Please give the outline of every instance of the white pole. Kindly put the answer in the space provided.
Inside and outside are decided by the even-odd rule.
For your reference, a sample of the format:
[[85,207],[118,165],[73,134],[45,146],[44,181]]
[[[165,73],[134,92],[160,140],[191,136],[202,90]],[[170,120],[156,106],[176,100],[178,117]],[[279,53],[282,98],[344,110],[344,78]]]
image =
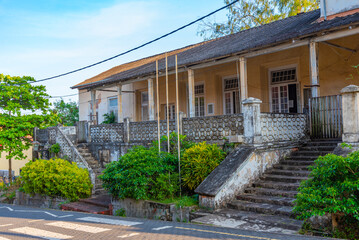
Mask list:
[[179,115],[179,96],[178,71],[177,59],[177,55],[175,55],[175,63],[176,81],[176,110],[177,128],[177,144],[178,150],[177,148],[178,154],[178,159],[179,175],[180,197],[181,195],[181,173],[180,156],[180,138],[179,133],[180,135],[180,128],[179,130],[180,125],[179,120],[180,122]]
[[158,60],[156,60],[156,87],[157,109],[157,124],[158,140],[158,150],[160,154],[161,143],[160,145],[160,119],[159,112],[160,114],[159,103],[159,84],[158,67]]
[[166,61],[165,59],[166,63],[166,109],[167,117],[166,115],[167,121],[167,140],[168,148],[168,152],[170,152],[170,140],[169,123],[169,107],[168,90],[168,63],[167,52],[165,55]]

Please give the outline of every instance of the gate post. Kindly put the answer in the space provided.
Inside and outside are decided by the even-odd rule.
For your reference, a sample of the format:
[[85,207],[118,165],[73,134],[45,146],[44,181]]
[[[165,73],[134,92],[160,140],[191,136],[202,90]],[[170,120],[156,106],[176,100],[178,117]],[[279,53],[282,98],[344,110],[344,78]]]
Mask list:
[[260,143],[262,142],[261,129],[261,119],[260,104],[263,102],[259,99],[255,99],[257,98],[250,97],[242,101],[243,111],[243,116],[244,138],[244,142],[247,144],[255,144]]
[[343,130],[342,141],[346,143],[359,143],[359,87],[355,85],[349,85],[341,90],[342,100],[343,122]]

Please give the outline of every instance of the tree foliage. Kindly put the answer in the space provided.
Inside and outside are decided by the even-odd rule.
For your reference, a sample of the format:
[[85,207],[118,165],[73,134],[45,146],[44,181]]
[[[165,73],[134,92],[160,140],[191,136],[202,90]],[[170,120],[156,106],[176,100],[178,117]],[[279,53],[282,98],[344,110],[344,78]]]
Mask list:
[[58,115],[62,124],[66,126],[74,126],[76,122],[80,121],[79,120],[79,111],[78,104],[75,102],[74,101],[66,102],[62,99],[61,100],[54,102],[54,109]]
[[26,158],[23,152],[31,147],[31,138],[34,127],[46,127],[57,122],[57,117],[51,110],[45,86],[41,85],[32,85],[36,81],[31,77],[13,77],[6,75],[0,74],[0,143],[2,147],[0,149],[0,154],[5,152],[7,153],[6,157],[9,161],[9,176],[11,180],[11,160],[14,159],[21,160]]
[[359,150],[350,154],[346,157],[338,156],[333,154],[329,154],[323,157],[319,157],[311,168],[310,178],[302,183],[299,189],[294,210],[299,216],[300,218],[305,219],[315,215],[322,215],[329,213],[336,215],[342,215],[354,218],[359,222]]
[[[247,29],[268,23],[304,12],[316,9],[319,7],[319,0],[252,0],[240,0],[240,1],[228,7],[227,19],[225,22],[207,21],[203,21],[198,30],[198,34],[207,40],[216,38],[235,33],[245,29]],[[225,4],[229,4],[233,0],[224,0]]]

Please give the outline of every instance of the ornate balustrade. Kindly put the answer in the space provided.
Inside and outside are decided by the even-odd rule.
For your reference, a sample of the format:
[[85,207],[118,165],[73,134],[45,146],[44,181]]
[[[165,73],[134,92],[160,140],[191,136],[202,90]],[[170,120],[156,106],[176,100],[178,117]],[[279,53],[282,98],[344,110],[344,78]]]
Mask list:
[[124,124],[122,123],[119,123],[115,124],[111,124],[93,125],[90,127],[90,131],[91,141],[95,143],[108,142],[123,142],[124,138],[123,139],[124,129]]
[[265,142],[290,141],[296,141],[308,138],[307,115],[303,114],[295,114],[273,113],[261,113],[261,129],[262,141]]

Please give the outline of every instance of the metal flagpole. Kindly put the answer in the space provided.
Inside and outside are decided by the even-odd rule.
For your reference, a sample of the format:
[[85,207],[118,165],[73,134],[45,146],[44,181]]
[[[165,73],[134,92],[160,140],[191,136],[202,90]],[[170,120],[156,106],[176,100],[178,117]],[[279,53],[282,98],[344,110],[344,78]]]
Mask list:
[[166,110],[167,126],[167,140],[168,148],[168,152],[170,152],[170,140],[169,123],[169,108],[168,91],[168,62],[167,53],[165,54],[166,62]]
[[158,148],[159,154],[161,150],[160,135],[160,117],[159,112],[160,114],[159,103],[159,84],[158,67],[158,60],[156,60],[156,95],[157,101],[156,99],[157,105],[157,124],[158,140]]
[[176,110],[177,128],[177,146],[178,158],[179,176],[180,198],[181,196],[181,172],[180,155],[180,131],[179,126],[180,128],[179,109],[179,95],[178,76],[178,68],[177,59],[177,55],[175,55],[175,63],[176,81]]

